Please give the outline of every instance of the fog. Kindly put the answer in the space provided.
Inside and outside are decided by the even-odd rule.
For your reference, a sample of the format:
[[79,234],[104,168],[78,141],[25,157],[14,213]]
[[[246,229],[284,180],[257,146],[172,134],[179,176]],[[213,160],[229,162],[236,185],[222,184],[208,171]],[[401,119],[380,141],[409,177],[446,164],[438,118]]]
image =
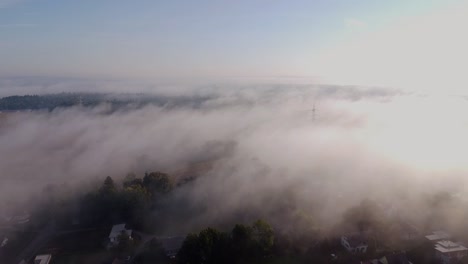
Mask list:
[[[81,187],[94,180],[102,181],[108,175],[119,180],[131,171],[140,176],[146,171],[164,171],[176,177],[190,176],[187,169],[194,164],[208,164],[190,185],[180,187],[172,195],[171,200],[185,202],[186,206],[199,209],[197,214],[183,219],[168,221],[167,229],[183,223],[185,229],[215,224],[247,212],[258,217],[266,217],[275,224],[286,226],[291,212],[306,212],[313,216],[315,224],[325,230],[341,220],[344,211],[366,199],[374,201],[391,214],[419,221],[430,215],[423,203],[429,195],[444,191],[460,196],[466,190],[468,118],[463,115],[468,109],[467,101],[463,97],[407,93],[392,89],[329,86],[283,85],[260,85],[250,89],[247,85],[195,90],[193,94],[212,95],[197,108],[189,107],[166,108],[148,105],[142,108],[109,111],[109,106],[104,104],[94,108],[75,107],[43,111],[11,113],[2,115],[0,121],[0,199],[6,204],[18,200],[27,200],[30,194],[40,194],[44,187],[51,184]],[[453,221],[455,225],[462,220],[460,216]]]

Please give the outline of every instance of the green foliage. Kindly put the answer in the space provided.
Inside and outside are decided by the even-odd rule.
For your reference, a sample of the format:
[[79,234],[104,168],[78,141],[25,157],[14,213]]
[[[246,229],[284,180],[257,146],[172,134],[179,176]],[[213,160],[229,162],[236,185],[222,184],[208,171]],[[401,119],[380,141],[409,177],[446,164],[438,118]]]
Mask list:
[[185,264],[212,263],[242,263],[254,261],[260,261],[266,258],[268,253],[271,252],[274,245],[274,236],[272,228],[267,222],[259,220],[255,222],[252,226],[248,226],[240,224],[236,225],[230,233],[221,232],[212,228],[203,229],[199,234],[191,234],[187,236],[177,257],[178,263]]
[[34,95],[14,96],[0,98],[0,111],[10,111],[33,110],[43,109],[52,110],[59,107],[69,107],[81,105],[87,107],[94,107],[104,103],[109,104],[114,109],[131,106],[138,108],[148,105],[156,105],[163,106],[169,103],[173,106],[191,106],[195,107],[199,105],[203,102],[212,98],[205,96],[171,96],[169,97],[160,95],[140,94],[115,94],[93,93],[61,93],[57,94]]
[[168,192],[173,189],[173,184],[167,174],[160,172],[152,172],[150,173],[145,175],[142,182],[143,186],[147,189],[152,196],[155,196],[159,194],[163,194]]
[[132,173],[129,173],[125,178],[123,182],[123,187],[125,188],[135,186],[139,186],[143,187],[143,183],[142,179],[136,177],[136,175]]
[[147,185],[143,185],[143,180],[132,176],[127,176],[123,183],[123,188],[117,188],[113,179],[109,176],[105,179],[102,185],[97,192],[89,192],[82,200],[80,206],[81,217],[87,225],[96,226],[102,226],[111,224],[117,222],[126,222],[138,228],[143,226],[144,218],[145,220],[146,211],[150,209],[154,200],[152,194],[148,188],[157,188],[168,189],[165,187],[160,187],[160,185],[164,186],[168,185],[164,182],[169,182],[169,176],[161,173],[160,175],[152,176],[147,179]]
[[228,235],[212,228],[203,229],[199,234],[189,234],[186,238],[178,254],[178,262],[186,264],[207,263],[230,263],[228,258],[229,256],[229,239]]
[[252,226],[254,239],[259,248],[260,252],[260,253],[265,255],[269,254],[272,247],[273,247],[274,241],[274,233],[272,227],[265,221],[261,220],[257,220]]
[[113,180],[110,176],[107,176],[100,190],[102,192],[112,192],[116,190],[114,181]]
[[253,233],[253,229],[249,226],[244,225],[240,224],[236,224],[231,233],[232,247],[231,245],[232,252],[238,260],[242,260],[247,259],[254,254],[253,250],[254,248]]
[[178,253],[178,259],[179,263],[188,264],[202,263],[203,260],[201,256],[202,254],[202,250],[200,247],[199,239],[198,238],[198,234],[189,234],[184,241],[182,246]]

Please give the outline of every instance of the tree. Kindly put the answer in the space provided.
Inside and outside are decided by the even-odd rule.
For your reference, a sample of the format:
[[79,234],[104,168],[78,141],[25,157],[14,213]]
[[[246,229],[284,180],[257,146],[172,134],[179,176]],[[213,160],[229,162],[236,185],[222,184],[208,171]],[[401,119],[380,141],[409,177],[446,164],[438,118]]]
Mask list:
[[204,229],[198,234],[191,234],[187,236],[177,256],[178,263],[185,264],[208,264],[223,263],[227,264],[236,263],[256,263],[261,262],[261,259],[271,253],[274,241],[273,229],[267,222],[260,220],[250,226],[239,224],[235,225],[230,234],[211,228]]
[[168,175],[164,173],[160,172],[152,172],[150,173],[145,175],[143,179],[143,185],[153,196],[157,194],[161,194],[169,192],[172,189],[173,185]]
[[224,248],[224,242],[225,242],[224,238],[225,236],[219,231],[213,228],[208,228],[201,231],[198,236],[199,246],[203,263],[222,263],[222,258],[224,254],[222,252]]
[[274,243],[274,233],[272,227],[265,221],[261,220],[257,220],[253,225],[252,227],[253,231],[253,236],[257,244],[259,251],[259,252],[262,256],[266,255],[270,253]]
[[182,245],[177,255],[178,262],[182,264],[192,264],[203,263],[202,261],[200,245],[199,243],[198,234],[192,234],[192,233],[187,236]]
[[178,262],[182,264],[201,264],[231,263],[230,258],[232,259],[229,249],[229,236],[225,233],[212,228],[203,229],[199,234],[189,234],[185,240],[177,256]]
[[150,206],[150,195],[146,189],[139,185],[134,185],[127,187],[119,193],[120,198],[118,199],[121,203],[121,210],[122,216],[124,221],[129,222],[134,226],[138,228],[142,228],[143,224],[144,217]]
[[112,192],[116,190],[115,185],[113,179],[109,176],[107,176],[103,183],[103,185],[101,187],[101,192]]
[[136,186],[143,186],[143,182],[142,179],[135,177],[137,176],[133,173],[128,173],[123,182],[123,186],[124,188]]
[[240,262],[244,261],[249,258],[253,255],[254,248],[253,244],[253,231],[251,227],[244,225],[240,224],[236,224],[231,232],[231,237],[232,241],[231,245],[232,255],[236,260],[235,262]]

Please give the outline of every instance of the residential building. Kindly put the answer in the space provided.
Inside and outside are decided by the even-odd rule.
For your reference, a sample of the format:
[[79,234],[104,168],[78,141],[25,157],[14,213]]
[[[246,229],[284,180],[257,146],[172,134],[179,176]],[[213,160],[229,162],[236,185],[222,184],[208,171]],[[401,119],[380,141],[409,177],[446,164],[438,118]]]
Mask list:
[[132,230],[126,229],[126,225],[125,223],[121,223],[123,224],[114,225],[109,235],[110,246],[115,245],[119,243],[118,239],[121,234],[125,234],[128,235],[129,238],[132,238]]
[[442,262],[440,263],[446,264],[455,263],[463,257],[468,255],[468,248],[460,244],[447,240],[441,240],[443,241],[438,241],[435,245],[436,257]]
[[41,255],[37,255],[34,260],[34,264],[49,264],[51,260],[52,256],[53,255],[47,254],[43,254]]
[[350,235],[342,236],[341,239],[341,244],[345,247],[348,252],[355,253],[364,253],[367,251],[368,245],[367,239],[361,235],[359,235],[353,234],[355,235]]

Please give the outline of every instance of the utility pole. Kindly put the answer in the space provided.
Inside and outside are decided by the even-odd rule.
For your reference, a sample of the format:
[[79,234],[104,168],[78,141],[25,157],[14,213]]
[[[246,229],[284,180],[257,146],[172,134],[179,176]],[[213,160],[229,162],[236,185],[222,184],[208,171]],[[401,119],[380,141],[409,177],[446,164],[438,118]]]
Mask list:
[[312,110],[312,120],[314,123],[316,116],[316,109],[315,102],[314,102]]

